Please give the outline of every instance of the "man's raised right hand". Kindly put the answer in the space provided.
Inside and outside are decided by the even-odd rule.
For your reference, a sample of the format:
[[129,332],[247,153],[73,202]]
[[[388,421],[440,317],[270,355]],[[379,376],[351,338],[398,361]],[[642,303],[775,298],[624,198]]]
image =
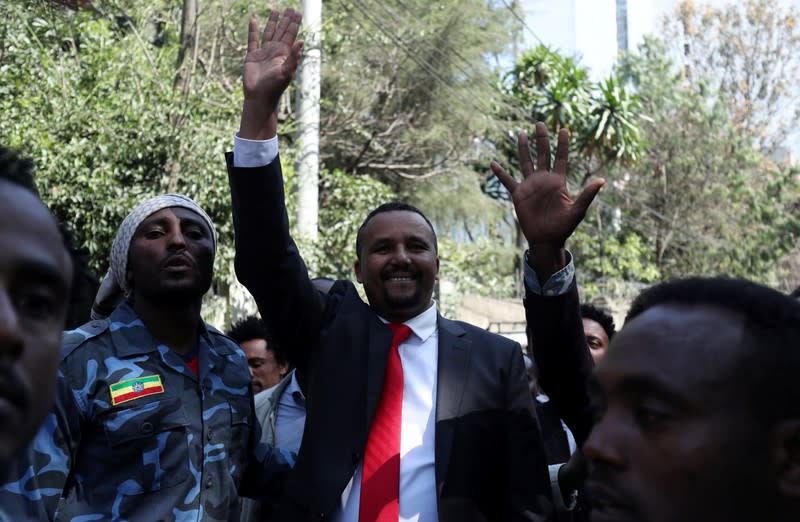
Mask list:
[[248,34],[248,47],[243,70],[244,101],[239,136],[246,139],[263,140],[271,138],[276,134],[277,118],[276,112],[280,98],[293,78],[302,55],[303,40],[297,40],[302,14],[289,7],[281,14],[273,8],[262,34],[254,17],[250,20]]

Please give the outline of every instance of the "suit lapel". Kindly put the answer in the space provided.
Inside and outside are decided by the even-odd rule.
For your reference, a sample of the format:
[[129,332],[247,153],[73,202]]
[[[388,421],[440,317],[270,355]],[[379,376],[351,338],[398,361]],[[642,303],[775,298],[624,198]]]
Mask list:
[[384,380],[389,351],[391,346],[392,334],[391,330],[374,316],[369,325],[367,348],[366,419],[366,431],[364,435],[368,435],[380,397]]
[[439,316],[438,323],[439,327],[436,411],[435,446],[435,457],[437,494],[440,494],[448,466],[451,453],[456,420],[459,414],[462,395],[465,387],[469,369],[471,349],[471,342],[466,337],[466,332],[456,323],[443,318]]

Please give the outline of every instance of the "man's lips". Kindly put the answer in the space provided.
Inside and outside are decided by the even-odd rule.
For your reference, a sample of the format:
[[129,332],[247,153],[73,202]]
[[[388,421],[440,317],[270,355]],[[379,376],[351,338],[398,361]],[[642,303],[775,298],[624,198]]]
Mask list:
[[191,260],[187,257],[183,255],[179,254],[171,256],[162,264],[162,268],[168,271],[179,271],[186,270],[192,268],[193,264]]
[[407,282],[412,281],[417,279],[416,275],[412,273],[408,272],[395,272],[384,276],[384,280],[391,282]]
[[633,509],[630,503],[624,499],[622,494],[618,492],[615,488],[609,486],[605,483],[590,481],[587,483],[587,487],[592,509],[591,517],[593,522],[635,521],[636,517]]

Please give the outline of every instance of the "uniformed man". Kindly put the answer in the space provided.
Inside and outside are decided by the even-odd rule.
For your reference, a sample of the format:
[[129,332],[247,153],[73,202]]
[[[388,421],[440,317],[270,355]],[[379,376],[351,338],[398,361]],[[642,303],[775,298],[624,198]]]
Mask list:
[[260,443],[258,426],[254,421],[250,376],[244,354],[234,342],[203,322],[200,315],[202,295],[210,288],[216,244],[213,222],[197,204],[185,197],[169,193],[143,202],[125,218],[112,244],[110,276],[127,298],[104,320],[96,320],[64,335],[57,405],[34,442],[29,471],[16,482],[0,488],[0,503],[20,505],[19,519],[42,514],[57,520],[126,520],[130,521],[235,520],[239,515],[239,495],[265,497],[278,488],[292,461],[291,455]]

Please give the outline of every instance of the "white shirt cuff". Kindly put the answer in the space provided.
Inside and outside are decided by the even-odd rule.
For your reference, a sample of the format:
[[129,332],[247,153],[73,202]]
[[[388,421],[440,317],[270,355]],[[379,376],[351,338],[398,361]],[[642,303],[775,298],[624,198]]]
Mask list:
[[267,140],[252,140],[240,138],[237,132],[234,137],[233,156],[233,163],[234,167],[246,168],[261,167],[265,166],[274,161],[278,154],[278,140],[277,136]]

